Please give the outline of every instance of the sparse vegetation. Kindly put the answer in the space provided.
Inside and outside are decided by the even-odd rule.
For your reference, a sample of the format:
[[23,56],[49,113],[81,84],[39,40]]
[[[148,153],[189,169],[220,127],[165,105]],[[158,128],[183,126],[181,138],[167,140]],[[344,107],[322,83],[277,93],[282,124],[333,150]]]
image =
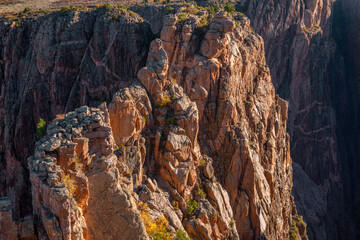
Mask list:
[[207,26],[208,24],[207,19],[206,18],[202,18],[200,21],[200,26],[203,27]]
[[106,11],[108,11],[114,8],[115,8],[115,6],[111,4],[107,3],[104,4],[100,6],[100,7]]
[[167,7],[165,11],[167,15],[168,14],[172,14],[175,13],[175,9],[172,7]]
[[175,84],[177,83],[176,79],[171,77],[169,78],[172,83]]
[[200,203],[195,200],[186,200],[187,209],[186,211],[188,216],[190,217],[194,215],[196,208],[200,206]]
[[206,162],[204,158],[201,158],[199,162],[199,167],[201,167],[205,165],[206,163]]
[[226,2],[228,3],[224,6],[224,10],[229,13],[235,13],[236,10],[234,5],[230,2]]
[[61,17],[66,16],[69,11],[71,10],[70,6],[65,6],[61,8],[59,12],[59,14]]
[[31,12],[33,10],[31,8],[27,7],[22,11],[21,10],[20,14],[26,14]]
[[207,6],[207,10],[209,14],[209,15],[213,15],[219,8],[219,5],[215,4],[212,5],[208,7]]
[[149,210],[147,203],[144,203],[140,201],[136,203],[147,232],[150,237],[154,240],[172,240],[173,238],[170,233],[169,230],[168,221],[163,217],[153,220],[150,215]]
[[175,234],[175,240],[191,240],[187,235],[185,232],[180,229],[176,231]]
[[294,219],[292,222],[292,225],[289,232],[289,236],[290,240],[296,240],[298,238],[299,232],[298,228],[296,224],[296,222]]
[[199,189],[196,194],[196,196],[197,196],[202,199],[205,199],[206,198],[206,194],[202,188],[199,188]]
[[169,105],[170,105],[171,101],[171,100],[168,96],[164,96],[160,98],[155,102],[155,106],[158,107],[165,107]]
[[184,22],[187,18],[187,13],[180,13],[178,16],[179,23],[180,22]]
[[179,202],[178,201],[174,201],[173,200],[172,205],[175,211],[177,211],[179,208]]
[[73,160],[73,161],[75,165],[75,170],[77,171],[81,171],[81,170],[83,166],[83,164],[79,156],[76,156]]
[[232,227],[236,226],[235,225],[235,221],[233,220],[231,220],[230,225]]
[[172,124],[172,125],[176,124],[176,121],[174,117],[169,117],[171,118],[167,118],[166,121],[167,124]]
[[43,137],[45,135],[46,131],[46,121],[44,119],[40,118],[38,123],[36,127],[36,138],[39,139]]
[[71,179],[70,175],[64,174],[63,177],[63,183],[64,183],[66,188],[68,189],[69,193],[70,196],[73,197],[76,190],[76,187],[73,180]]

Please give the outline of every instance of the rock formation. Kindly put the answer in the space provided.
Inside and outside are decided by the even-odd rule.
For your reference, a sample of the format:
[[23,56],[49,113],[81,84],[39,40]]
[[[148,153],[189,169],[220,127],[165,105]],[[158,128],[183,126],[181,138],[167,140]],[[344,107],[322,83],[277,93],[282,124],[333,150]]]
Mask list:
[[[294,161],[299,164],[294,169],[294,175],[301,176],[293,181],[300,181],[294,184],[295,201],[308,226],[310,239],[357,239],[354,232],[360,213],[357,208],[359,200],[357,183],[359,174],[358,153],[359,145],[358,131],[359,107],[357,99],[359,92],[358,66],[359,12],[359,2],[351,0],[332,1],[328,0],[302,0],[284,1],[250,0],[246,1],[238,0],[236,6],[250,18],[252,26],[264,39],[267,63],[270,68],[271,77],[277,92],[281,97],[289,101],[289,113],[288,126],[291,142],[291,155]],[[305,200],[313,192],[317,192],[317,198]],[[304,183],[309,188],[304,188]]]
[[[123,9],[82,11],[59,16],[55,13],[30,21],[16,29],[4,24],[3,31],[8,31],[10,35],[25,34],[29,38],[27,51],[19,55],[38,60],[33,62],[23,61],[30,84],[38,78],[44,87],[42,95],[25,85],[22,107],[31,107],[44,100],[52,108],[46,119],[65,110],[69,112],[48,124],[46,135],[37,142],[34,154],[27,160],[30,172],[32,208],[36,236],[41,239],[147,239],[154,236],[154,225],[165,227],[167,235],[184,234],[196,239],[287,239],[294,234],[297,239],[306,239],[306,225],[298,215],[291,193],[292,185],[292,168],[290,154],[290,138],[286,131],[288,103],[276,95],[266,63],[262,38],[254,33],[246,17],[218,10],[211,21],[207,12],[188,5],[174,5],[176,14],[164,15],[158,37],[147,41],[157,31],[136,14]],[[19,66],[5,59],[3,93],[6,101],[14,100],[11,95],[18,86],[11,76]],[[34,125],[42,110],[36,107],[27,123]],[[12,162],[8,155],[14,151],[2,144],[5,159]],[[42,45],[36,41],[36,46],[50,46],[34,51],[33,38],[38,37]],[[10,122],[5,121],[6,136],[14,137],[7,126]],[[101,97],[108,98],[113,95],[108,107]],[[7,101],[5,112],[13,109]],[[19,209],[17,215],[27,211]],[[14,199],[17,195],[7,194]],[[130,33],[125,39],[124,32]]]

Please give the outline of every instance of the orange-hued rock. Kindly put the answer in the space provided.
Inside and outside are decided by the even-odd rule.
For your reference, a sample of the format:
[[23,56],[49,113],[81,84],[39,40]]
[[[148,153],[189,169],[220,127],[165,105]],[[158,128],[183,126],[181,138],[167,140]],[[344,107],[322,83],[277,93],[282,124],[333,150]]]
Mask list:
[[263,39],[252,31],[249,20],[245,17],[229,14],[221,10],[217,11],[208,26],[203,27],[202,20],[209,16],[203,10],[197,14],[185,13],[186,8],[179,8],[177,14],[170,14],[164,17],[160,37],[150,41],[147,62],[137,73],[131,84],[115,92],[109,105],[103,103],[97,108],[84,106],[66,114],[64,118],[55,120],[48,126],[47,133],[36,145],[35,154],[28,159],[32,189],[33,213],[37,221],[37,235],[53,239],[149,239],[155,230],[151,227],[162,221],[166,222],[164,231],[171,237],[180,231],[195,239],[288,239],[294,220],[301,231],[301,239],[306,239],[306,225],[299,220],[291,194],[292,184],[292,169],[286,124],[288,107],[287,102],[276,96],[265,60]]
[[[29,158],[29,165],[31,173],[34,214],[43,224],[37,230],[37,234],[52,239],[106,239],[110,238],[123,239],[148,239],[147,235],[134,201],[128,189],[122,187],[120,183],[122,178],[128,178],[127,174],[118,170],[118,159],[114,152],[116,146],[111,129],[107,111],[94,108],[82,107],[66,115],[65,119],[53,122],[48,128],[52,130],[53,135],[45,137],[38,143],[34,157]],[[67,158],[63,158],[63,151],[58,152],[57,149],[66,149],[67,146],[73,146],[66,151]],[[74,122],[78,123],[74,129]],[[58,164],[60,159],[63,164]]]

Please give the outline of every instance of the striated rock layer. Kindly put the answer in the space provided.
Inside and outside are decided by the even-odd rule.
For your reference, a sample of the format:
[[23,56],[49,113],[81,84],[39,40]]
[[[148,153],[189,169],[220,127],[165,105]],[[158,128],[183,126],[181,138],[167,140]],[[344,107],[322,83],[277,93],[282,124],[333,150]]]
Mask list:
[[[3,189],[1,195],[8,194],[13,201],[21,199],[23,204],[28,204],[27,200],[15,194],[21,191],[10,184],[18,167],[9,163],[26,163],[10,158],[18,149],[5,144],[8,138],[25,142],[26,138],[11,132],[28,124],[30,128],[23,134],[32,135],[37,118],[45,113],[47,121],[58,113],[71,110],[77,106],[89,104],[58,117],[48,124],[46,135],[36,143],[34,154],[27,160],[30,172],[32,207],[35,236],[40,239],[148,239],[154,235],[149,222],[166,223],[166,231],[172,236],[181,232],[195,239],[288,239],[291,232],[299,239],[307,239],[306,226],[298,215],[291,195],[292,185],[292,162],[290,156],[290,138],[286,131],[288,103],[276,95],[266,63],[262,38],[254,33],[247,18],[218,11],[208,26],[202,21],[208,17],[206,11],[189,11],[188,7],[175,6],[177,13],[164,16],[159,29],[152,27],[137,15],[125,10],[114,9],[106,13],[102,10],[71,12],[61,17],[53,13],[28,22],[18,28],[3,23],[4,43],[17,36],[27,36],[28,49],[17,52],[8,45],[3,52],[15,51],[11,59],[4,58],[2,93],[4,117],[11,118],[4,122],[1,146],[3,170],[12,174],[6,175],[9,190]],[[14,129],[10,127],[14,104],[22,109],[18,114],[19,121]],[[15,206],[15,217],[29,213],[29,207]],[[97,107],[92,107],[111,95],[113,99],[108,106],[105,102]],[[154,9],[147,7],[143,13],[145,20]],[[151,31],[156,34],[158,29],[159,37],[150,42]],[[33,139],[22,145],[22,149],[30,148]],[[7,217],[5,224],[13,226],[12,220]],[[22,188],[21,178],[13,183]],[[50,47],[35,50],[41,44]],[[26,97],[14,98],[19,92]],[[36,89],[37,84],[42,87],[40,94]],[[25,111],[24,107],[35,108]]]

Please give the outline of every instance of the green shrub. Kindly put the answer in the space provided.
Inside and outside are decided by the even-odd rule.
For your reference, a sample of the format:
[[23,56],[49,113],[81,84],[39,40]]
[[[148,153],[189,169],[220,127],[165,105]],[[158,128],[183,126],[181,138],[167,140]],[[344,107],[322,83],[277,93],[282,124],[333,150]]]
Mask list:
[[20,14],[26,14],[32,12],[32,9],[28,7],[27,7],[22,11],[21,10]]
[[230,225],[232,227],[236,226],[235,225],[235,221],[233,220],[231,220]]
[[205,165],[206,163],[206,162],[204,158],[201,158],[199,162],[199,167],[201,167]]
[[154,2],[160,2],[160,0],[154,0]]
[[104,4],[100,7],[106,11],[108,11],[114,8],[115,6],[111,4],[107,3]]
[[190,217],[194,215],[195,211],[196,208],[200,206],[200,203],[195,200],[186,200],[187,208],[187,210],[186,211],[188,216]]
[[219,9],[219,5],[215,4],[212,5],[208,7],[207,8],[208,13],[211,15],[212,15]]
[[184,22],[187,18],[187,14],[185,13],[180,13],[178,16],[179,23],[180,22]]
[[46,123],[44,119],[40,118],[40,119],[36,127],[36,138],[39,139],[43,137],[45,135],[46,131]]
[[203,27],[207,26],[208,24],[208,22],[206,18],[204,18],[200,20],[200,26]]
[[191,240],[187,235],[185,232],[180,229],[176,231],[175,232],[175,240]]
[[171,14],[175,13],[175,9],[172,7],[167,7],[165,11],[166,11],[166,14]]
[[162,4],[168,4],[172,1],[168,0],[166,0],[162,2],[164,3]]
[[236,9],[235,8],[231,2],[226,2],[228,3],[224,6],[224,10],[229,13],[235,13]]
[[70,6],[65,6],[61,8],[59,12],[59,14],[61,17],[66,16],[69,11],[71,10]]

